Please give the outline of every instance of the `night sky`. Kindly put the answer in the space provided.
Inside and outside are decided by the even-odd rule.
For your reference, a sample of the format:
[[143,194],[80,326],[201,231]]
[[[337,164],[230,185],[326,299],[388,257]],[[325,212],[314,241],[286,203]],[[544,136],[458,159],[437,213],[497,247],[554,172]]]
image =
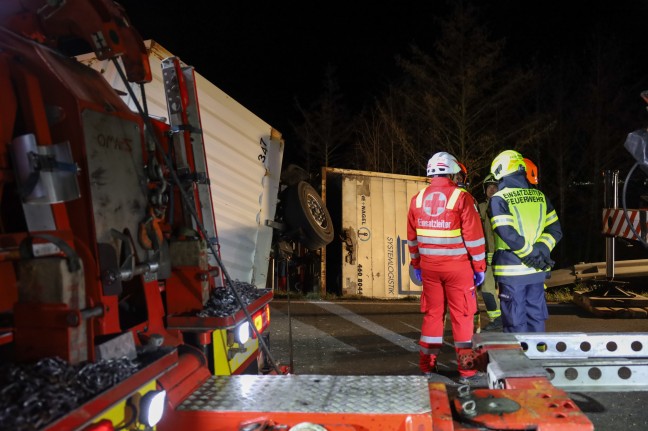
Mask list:
[[[349,107],[355,112],[378,95],[400,73],[395,60],[396,55],[406,56],[411,43],[431,52],[439,30],[434,20],[448,14],[448,3],[436,0],[403,1],[334,7],[330,2],[263,2],[221,2],[120,0],[134,25],[145,39],[154,39],[244,106],[286,135],[290,135],[291,124],[300,121],[294,106],[295,98],[305,107],[323,91],[323,82],[327,65],[333,66],[342,92]],[[484,24],[495,39],[506,38],[506,58],[515,63],[552,62],[577,54],[597,26],[609,29],[621,43],[634,45],[637,55],[648,59],[648,44],[644,35],[648,29],[648,0],[585,1],[581,0],[541,1],[485,0],[473,2],[481,12]]]

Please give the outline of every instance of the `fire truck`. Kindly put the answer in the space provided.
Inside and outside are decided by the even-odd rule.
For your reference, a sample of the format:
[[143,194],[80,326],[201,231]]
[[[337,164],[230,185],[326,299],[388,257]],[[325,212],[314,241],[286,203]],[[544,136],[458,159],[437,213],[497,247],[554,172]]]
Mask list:
[[[483,429],[592,430],[593,424],[555,381],[579,368],[557,360],[567,356],[583,358],[583,343],[600,352],[610,337],[578,335],[549,337],[545,334],[477,334],[473,340],[473,353],[463,358],[464,365],[488,372],[489,388],[458,387],[457,391],[419,376],[344,376],[294,375],[273,361],[267,336],[273,290],[232,279],[222,261],[210,178],[219,174],[208,169],[194,71],[174,56],[161,60],[167,118],[149,114],[144,95],[152,76],[146,44],[129,22],[125,11],[111,0],[5,0],[0,8],[0,252],[0,429],[23,430],[246,430],[454,430]],[[258,222],[273,229],[280,241],[296,239],[315,250],[333,239],[329,217],[317,193],[302,181],[296,181],[285,195],[284,212],[271,210]],[[99,72],[65,53],[62,45],[74,38],[87,42],[98,59],[111,61],[125,89],[116,91]],[[635,350],[636,340],[625,336],[616,340],[621,355]],[[534,359],[554,357],[553,376]],[[281,134],[272,130],[265,143],[281,146]],[[122,100],[126,90],[133,106]]]

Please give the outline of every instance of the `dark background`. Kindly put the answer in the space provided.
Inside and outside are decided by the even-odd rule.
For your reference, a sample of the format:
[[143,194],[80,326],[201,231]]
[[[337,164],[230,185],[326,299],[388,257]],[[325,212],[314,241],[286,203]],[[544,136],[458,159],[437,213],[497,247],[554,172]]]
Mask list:
[[[296,98],[304,107],[322,92],[326,66],[335,67],[341,92],[352,111],[358,111],[380,94],[399,73],[394,57],[407,55],[410,43],[431,51],[438,33],[437,19],[441,19],[451,11],[446,1],[356,2],[343,5],[327,2],[222,2],[121,0],[122,4],[135,27],[145,39],[154,39],[217,86],[289,138],[293,124],[301,121],[295,106]],[[633,46],[637,56],[645,58],[648,51],[645,35],[648,18],[648,2],[640,0],[589,1],[579,0],[559,1],[553,0],[537,1],[491,0],[471,2],[481,11],[483,20],[495,39],[506,38],[506,57],[513,63],[554,63],[578,55],[597,28],[611,29],[621,43]]]

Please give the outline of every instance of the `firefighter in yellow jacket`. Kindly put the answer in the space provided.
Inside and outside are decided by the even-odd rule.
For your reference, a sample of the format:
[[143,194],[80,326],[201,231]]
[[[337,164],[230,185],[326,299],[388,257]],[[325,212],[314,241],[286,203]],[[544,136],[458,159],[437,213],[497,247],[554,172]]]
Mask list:
[[408,215],[408,244],[415,275],[422,282],[421,311],[424,315],[420,340],[419,367],[424,374],[431,375],[436,369],[436,359],[443,344],[443,322],[447,303],[451,319],[454,344],[458,359],[459,383],[471,384],[477,381],[476,370],[465,369],[460,358],[472,351],[473,317],[477,307],[475,287],[483,282],[486,267],[484,234],[474,198],[465,190],[458,187],[450,178],[461,170],[455,157],[444,151],[433,155],[427,166],[427,175],[431,177],[430,184],[411,199]]
[[547,197],[539,189],[532,187],[527,180],[525,160],[519,152],[511,150],[505,150],[492,161],[491,172],[499,182],[498,191],[490,200],[488,209],[495,235],[495,252],[493,256],[493,272],[498,285],[503,327],[503,332],[545,332],[545,321],[548,317],[544,288],[544,283],[554,263],[549,255],[563,235],[556,211]]

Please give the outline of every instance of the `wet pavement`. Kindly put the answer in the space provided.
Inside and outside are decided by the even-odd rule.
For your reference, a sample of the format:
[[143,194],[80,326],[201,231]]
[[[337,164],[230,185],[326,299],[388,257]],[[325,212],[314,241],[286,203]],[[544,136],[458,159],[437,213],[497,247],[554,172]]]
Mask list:
[[[295,374],[354,375],[419,375],[418,362],[418,341],[422,319],[418,302],[301,301],[274,299],[271,303],[271,323],[270,348],[274,361],[281,365],[289,365]],[[642,391],[627,392],[570,392],[574,401],[591,419],[597,430],[613,429],[623,423],[623,430],[648,430],[648,392]],[[630,333],[637,332],[648,333],[648,319],[599,318],[572,304],[549,304],[550,317],[547,323],[547,332],[583,332],[587,333],[616,332]],[[446,325],[445,344],[438,361],[442,381],[450,386],[458,376],[449,325]],[[488,323],[488,318],[482,309],[482,328]]]

